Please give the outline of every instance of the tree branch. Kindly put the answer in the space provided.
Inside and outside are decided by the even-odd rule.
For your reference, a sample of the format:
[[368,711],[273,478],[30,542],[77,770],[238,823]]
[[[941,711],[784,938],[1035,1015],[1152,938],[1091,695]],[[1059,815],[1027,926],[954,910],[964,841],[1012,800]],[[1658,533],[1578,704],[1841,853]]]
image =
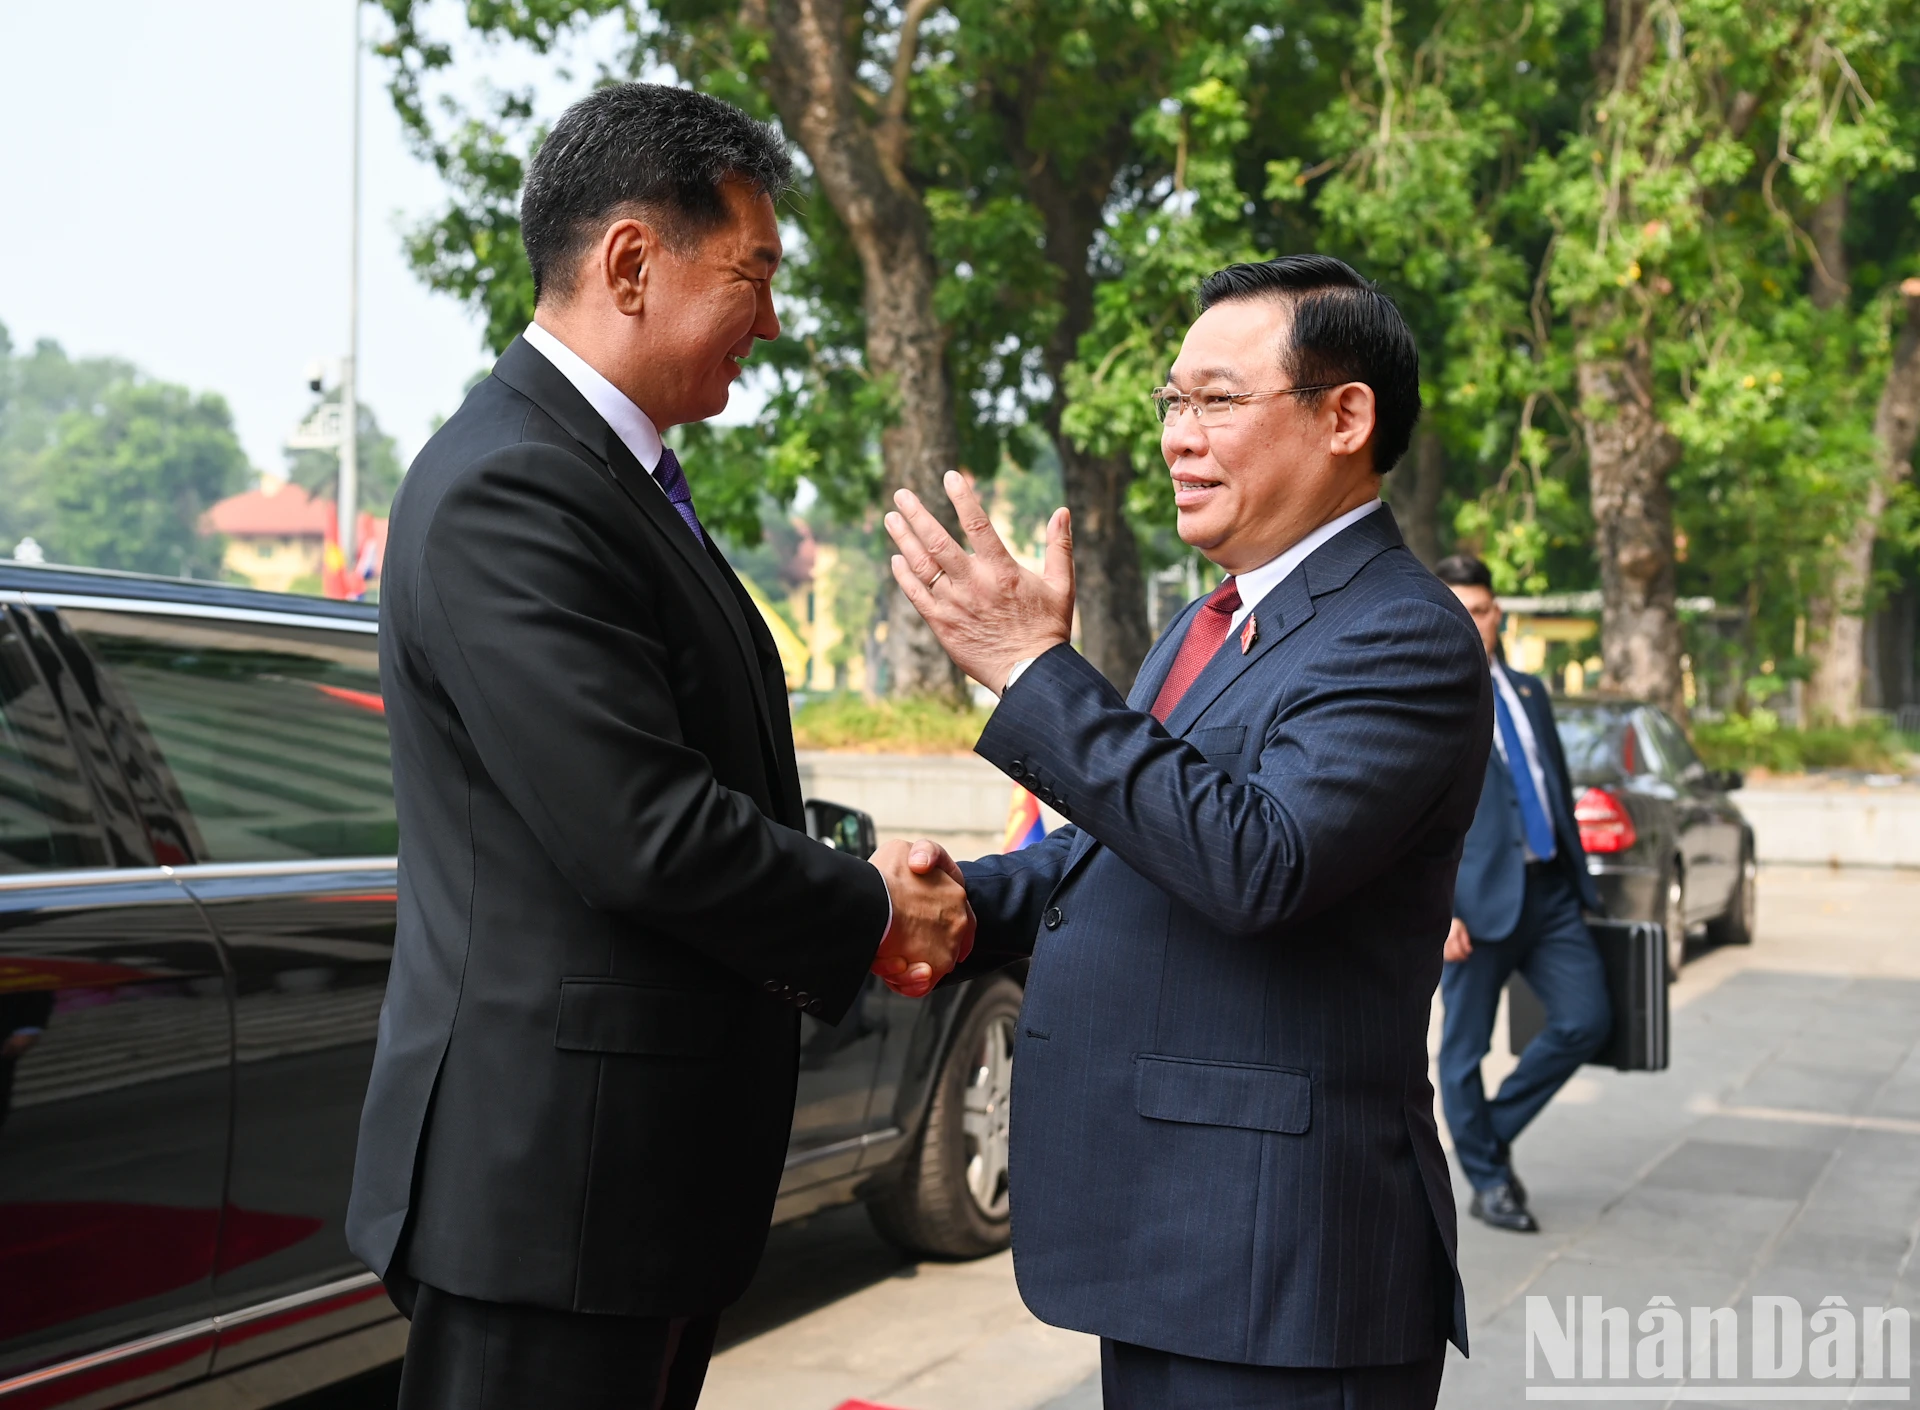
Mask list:
[[899,171],[904,165],[907,131],[907,114],[912,66],[917,55],[919,30],[926,15],[934,6],[937,0],[908,0],[901,23],[892,73],[892,79],[877,140],[882,156]]

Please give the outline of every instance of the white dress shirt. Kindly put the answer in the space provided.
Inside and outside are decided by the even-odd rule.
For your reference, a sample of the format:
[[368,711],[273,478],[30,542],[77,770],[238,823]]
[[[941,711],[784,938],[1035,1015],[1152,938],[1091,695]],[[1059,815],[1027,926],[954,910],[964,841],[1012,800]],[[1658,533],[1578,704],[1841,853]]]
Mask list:
[[[1491,665],[1492,678],[1511,717],[1525,757],[1524,762],[1535,787],[1536,795],[1550,822],[1552,818],[1551,803],[1537,739],[1526,711],[1505,665],[1495,660]],[[1495,726],[1494,742],[1510,771],[1513,766],[1502,732]],[[1547,857],[1537,857],[1523,841],[1526,859],[1530,861],[1550,860],[1554,853],[1550,852]]]
[[544,355],[607,423],[651,477],[656,473],[664,448],[659,432],[644,411],[556,336],[536,323],[530,323],[522,336],[528,344]]
[[1241,602],[1230,623],[1231,630],[1238,630],[1262,598],[1279,585],[1315,551],[1333,537],[1380,508],[1383,502],[1377,497],[1314,530],[1278,556],[1265,564],[1235,576]]

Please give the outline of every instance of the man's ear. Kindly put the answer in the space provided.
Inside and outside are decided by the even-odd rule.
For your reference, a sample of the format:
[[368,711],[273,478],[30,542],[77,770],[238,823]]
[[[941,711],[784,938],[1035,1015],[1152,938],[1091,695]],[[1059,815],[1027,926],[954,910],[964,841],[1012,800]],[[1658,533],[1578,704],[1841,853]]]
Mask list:
[[1327,399],[1332,409],[1332,431],[1329,447],[1330,453],[1340,457],[1357,454],[1369,445],[1376,425],[1377,407],[1373,389],[1363,383],[1349,382],[1333,390]]
[[615,308],[622,314],[637,316],[644,311],[649,273],[659,249],[659,240],[653,228],[641,220],[628,218],[616,222],[606,231],[599,246],[597,273]]

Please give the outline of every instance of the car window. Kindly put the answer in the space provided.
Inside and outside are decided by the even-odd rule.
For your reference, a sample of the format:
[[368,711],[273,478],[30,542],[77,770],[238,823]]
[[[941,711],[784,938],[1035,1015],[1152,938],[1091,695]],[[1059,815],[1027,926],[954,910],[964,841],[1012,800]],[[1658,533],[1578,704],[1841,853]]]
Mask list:
[[1704,767],[1683,731],[1676,722],[1659,710],[1650,708],[1643,712],[1643,718],[1656,736],[1660,752],[1670,771],[1669,777],[1675,781],[1695,776],[1704,771]]
[[1608,711],[1584,709],[1556,714],[1556,726],[1571,775],[1616,774],[1621,768],[1623,721],[1621,717]]
[[252,861],[393,855],[397,844],[387,729],[379,687],[375,639],[369,634],[68,610],[65,617],[92,652],[107,666],[155,742],[192,814],[210,861]]
[[28,648],[9,617],[0,614],[0,872],[104,866],[107,860],[105,845],[97,825],[87,784],[73,755],[51,693],[33,663]]

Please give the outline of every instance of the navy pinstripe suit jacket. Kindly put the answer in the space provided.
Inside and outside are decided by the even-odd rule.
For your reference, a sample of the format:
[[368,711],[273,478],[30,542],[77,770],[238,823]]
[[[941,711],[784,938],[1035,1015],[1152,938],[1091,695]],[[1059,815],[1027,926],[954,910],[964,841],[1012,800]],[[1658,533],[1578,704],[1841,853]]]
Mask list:
[[1258,604],[1252,650],[1231,635],[1163,727],[1148,714],[1196,604],[1155,644],[1128,700],[1067,646],[1038,658],[996,709],[977,751],[1072,820],[1038,846],[964,866],[980,929],[972,971],[1032,955],[1017,1047],[1011,1166],[1015,1269],[1027,1305],[1046,1322],[1190,1356],[1279,1367],[1390,1364],[1429,1356],[1446,1334],[1465,1350],[1464,1297],[1454,1268],[1455,1214],[1427,1076],[1426,1036],[1461,847],[1481,791],[1493,727],[1488,667],[1474,627],[1457,600],[1413,558],[1385,507],[1334,537]]

